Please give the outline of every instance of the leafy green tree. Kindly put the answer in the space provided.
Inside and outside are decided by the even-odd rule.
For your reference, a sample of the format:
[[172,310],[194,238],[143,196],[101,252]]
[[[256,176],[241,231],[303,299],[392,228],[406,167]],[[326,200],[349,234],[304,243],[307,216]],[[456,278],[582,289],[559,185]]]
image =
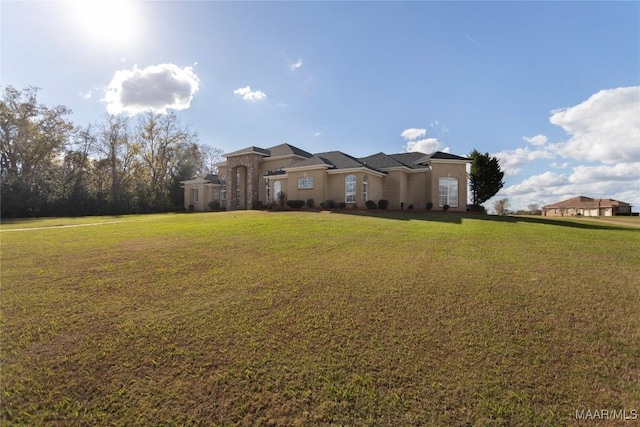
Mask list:
[[469,156],[472,160],[470,172],[470,189],[473,205],[480,205],[488,200],[500,191],[504,185],[503,177],[504,173],[501,169],[498,159],[492,156],[488,153],[483,154],[474,149]]
[[64,117],[72,112],[65,106],[48,107],[39,103],[37,98],[38,88],[30,87],[21,91],[7,85],[3,90],[0,102],[0,163],[2,216],[12,216],[33,214],[46,206],[46,200],[53,191],[56,183],[51,181],[51,173],[56,163],[65,151],[75,130],[73,123]]

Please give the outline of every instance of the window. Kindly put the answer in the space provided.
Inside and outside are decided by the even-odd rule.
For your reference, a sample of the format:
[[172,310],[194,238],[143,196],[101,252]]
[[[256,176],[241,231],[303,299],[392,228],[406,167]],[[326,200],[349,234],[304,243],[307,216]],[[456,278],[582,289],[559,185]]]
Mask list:
[[215,188],[214,191],[213,199],[216,200],[220,199],[219,198],[219,189],[217,188]]
[[273,194],[274,200],[277,200],[279,195],[281,192],[281,182],[279,181],[275,181],[273,184]]
[[366,174],[363,178],[362,186],[363,202],[365,202],[365,204],[368,200],[368,177]]
[[313,187],[313,177],[302,177],[298,179],[298,189],[312,189]]
[[356,175],[348,175],[345,179],[345,199],[346,203],[356,203]]
[[451,207],[458,207],[458,180],[455,178],[448,177],[444,178],[439,178],[439,206],[442,207],[445,205],[449,205]]
[[192,189],[192,199],[193,203],[197,203],[199,200],[199,190],[197,189]]

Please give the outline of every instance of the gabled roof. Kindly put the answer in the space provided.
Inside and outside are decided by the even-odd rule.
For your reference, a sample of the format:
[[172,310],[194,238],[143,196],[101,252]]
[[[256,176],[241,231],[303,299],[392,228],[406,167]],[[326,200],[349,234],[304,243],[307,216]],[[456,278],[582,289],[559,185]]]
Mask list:
[[224,157],[227,157],[240,155],[254,153],[266,156],[269,156],[270,154],[268,150],[258,147],[254,146],[250,146],[230,153],[224,154]]
[[271,157],[278,157],[290,155],[295,155],[301,157],[308,158],[312,157],[312,154],[305,151],[297,147],[291,145],[287,143],[283,143],[269,148],[265,151],[268,151]]
[[419,159],[423,158],[426,154],[419,152],[410,152],[406,153],[400,153],[388,155],[395,160],[412,169],[416,169],[427,168],[423,165],[420,165],[417,163]]
[[630,206],[630,204],[616,200],[607,198],[605,199],[595,199],[584,196],[579,196],[548,205],[542,207],[546,209],[563,208],[581,208],[585,209],[602,207],[603,208],[619,206]]
[[359,158],[358,160],[364,164],[379,170],[386,168],[401,167],[405,165],[392,157],[384,153],[380,152],[366,157]]

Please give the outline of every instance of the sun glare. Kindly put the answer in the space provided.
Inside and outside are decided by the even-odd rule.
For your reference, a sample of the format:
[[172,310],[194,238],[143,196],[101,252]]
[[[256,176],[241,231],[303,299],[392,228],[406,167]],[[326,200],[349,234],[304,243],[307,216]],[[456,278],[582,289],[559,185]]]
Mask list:
[[135,16],[135,12],[132,0],[77,0],[73,2],[73,10],[75,14],[75,19],[79,26],[84,36],[89,37],[96,42],[118,44],[129,43],[133,40],[135,33],[137,21]]

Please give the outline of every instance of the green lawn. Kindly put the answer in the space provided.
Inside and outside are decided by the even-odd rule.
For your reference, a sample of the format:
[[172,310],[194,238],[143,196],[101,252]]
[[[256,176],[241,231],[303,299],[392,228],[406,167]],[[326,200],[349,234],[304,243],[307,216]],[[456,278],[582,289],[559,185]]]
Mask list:
[[572,219],[506,218],[431,213],[401,214],[359,214],[237,211],[233,212],[8,222],[1,226],[0,405],[1,425],[248,425],[513,426],[594,425],[575,420],[576,410],[640,410],[640,229]]

